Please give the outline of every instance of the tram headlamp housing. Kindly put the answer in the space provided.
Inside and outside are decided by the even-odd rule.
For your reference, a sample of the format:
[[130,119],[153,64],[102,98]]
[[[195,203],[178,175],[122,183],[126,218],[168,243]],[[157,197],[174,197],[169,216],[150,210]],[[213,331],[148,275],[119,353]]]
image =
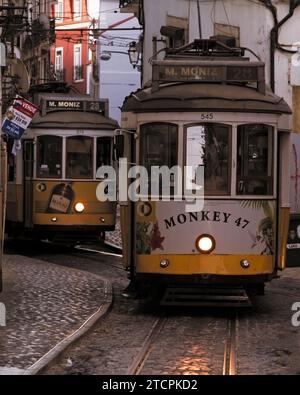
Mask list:
[[163,259],[162,261],[161,259],[160,266],[163,268],[167,268],[170,264],[169,260],[165,259]]
[[210,254],[215,249],[216,245],[215,238],[214,240],[213,236],[206,234],[202,234],[204,235],[199,236],[196,241],[196,247],[199,252],[203,254]]
[[74,205],[76,206],[74,207],[76,212],[78,213],[82,213],[85,209],[85,207],[83,203],[82,202],[78,202]]
[[248,269],[250,267],[251,263],[246,259],[242,260],[241,260],[240,264],[243,269]]

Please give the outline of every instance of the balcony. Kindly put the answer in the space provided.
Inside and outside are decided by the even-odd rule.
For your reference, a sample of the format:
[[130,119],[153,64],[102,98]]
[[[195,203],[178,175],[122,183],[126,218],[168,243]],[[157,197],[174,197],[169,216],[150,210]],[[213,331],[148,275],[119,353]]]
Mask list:
[[60,82],[64,82],[66,77],[66,70],[64,69],[56,69],[54,72],[53,78],[49,78],[52,80],[58,81]]
[[50,45],[54,43],[55,41],[55,21],[53,18],[52,20],[48,19],[47,22],[42,22],[41,23],[39,19],[37,19],[32,22],[32,35],[31,39],[32,41],[32,45],[34,48],[38,46],[42,43],[46,43]]
[[74,66],[73,71],[73,78],[75,82],[82,81],[84,78],[84,69],[83,65],[77,65],[79,66]]

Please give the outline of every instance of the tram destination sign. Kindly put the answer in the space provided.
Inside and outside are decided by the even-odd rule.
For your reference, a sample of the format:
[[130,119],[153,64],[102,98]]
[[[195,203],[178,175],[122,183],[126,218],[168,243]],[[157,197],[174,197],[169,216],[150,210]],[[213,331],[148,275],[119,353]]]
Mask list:
[[264,64],[261,62],[231,62],[228,64],[217,62],[213,63],[208,61],[184,63],[182,62],[160,61],[155,61],[153,65],[153,75],[154,91],[158,88],[157,84],[160,82],[192,82],[196,81],[211,82],[256,82],[261,85],[264,84]]
[[82,100],[56,99],[48,99],[44,100],[42,108],[45,113],[53,111],[61,110],[68,111],[80,111],[93,112],[97,112],[105,116],[107,112],[107,100],[93,101],[86,100],[86,101]]

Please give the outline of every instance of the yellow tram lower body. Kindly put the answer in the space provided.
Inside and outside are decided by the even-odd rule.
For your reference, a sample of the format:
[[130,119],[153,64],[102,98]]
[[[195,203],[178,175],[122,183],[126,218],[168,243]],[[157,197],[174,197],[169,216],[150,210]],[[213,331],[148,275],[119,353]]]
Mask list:
[[[136,274],[143,274],[148,273],[171,276],[182,275],[188,276],[199,275],[232,276],[254,276],[268,274],[272,274],[274,271],[275,265],[273,256],[241,255],[212,255],[208,256],[200,255],[164,255],[148,256],[137,256],[136,269]],[[242,269],[240,262],[245,259],[250,262],[250,267],[246,269]],[[169,266],[163,269],[160,264],[162,260],[168,260]]]

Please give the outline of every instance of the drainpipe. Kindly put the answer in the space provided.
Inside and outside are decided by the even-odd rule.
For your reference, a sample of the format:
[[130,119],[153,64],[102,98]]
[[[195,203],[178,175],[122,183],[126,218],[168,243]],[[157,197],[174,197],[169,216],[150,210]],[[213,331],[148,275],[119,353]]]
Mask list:
[[293,15],[295,10],[300,4],[300,0],[290,0],[289,13],[278,23],[277,16],[277,10],[270,0],[260,0],[271,12],[273,16],[274,22],[274,26],[270,33],[270,85],[273,92],[275,92],[275,53],[277,49],[283,52],[290,53],[295,53],[295,51],[288,50],[282,47],[278,42],[278,38],[279,30]]

